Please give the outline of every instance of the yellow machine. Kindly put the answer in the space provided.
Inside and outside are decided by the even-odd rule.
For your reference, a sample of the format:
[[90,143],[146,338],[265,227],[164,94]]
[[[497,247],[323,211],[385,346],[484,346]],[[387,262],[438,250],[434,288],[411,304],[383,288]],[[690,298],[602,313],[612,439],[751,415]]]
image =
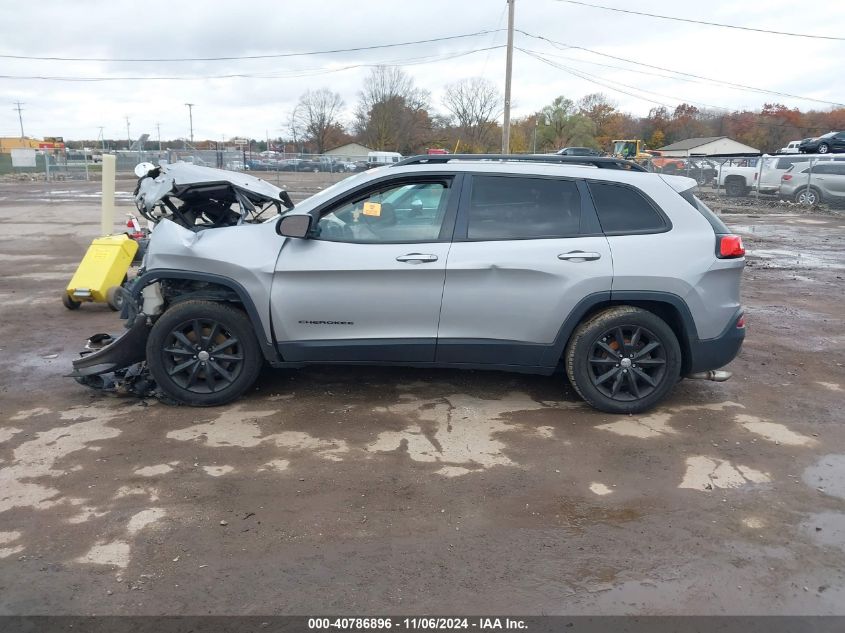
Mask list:
[[626,140],[612,140],[612,150],[611,154],[615,157],[623,158],[631,160],[646,160],[652,157],[648,152],[648,148],[645,142],[639,139],[628,139]]
[[62,298],[65,307],[72,310],[78,309],[82,302],[106,302],[112,310],[119,310],[121,306],[121,296],[118,290],[126,278],[127,272],[138,249],[138,243],[125,234],[120,234],[94,239],[79,265]]

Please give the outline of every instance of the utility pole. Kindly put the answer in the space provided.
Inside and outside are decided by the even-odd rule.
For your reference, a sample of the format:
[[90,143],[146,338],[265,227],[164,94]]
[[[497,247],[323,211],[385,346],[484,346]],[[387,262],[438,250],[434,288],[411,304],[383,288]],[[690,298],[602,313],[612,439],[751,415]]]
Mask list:
[[189,111],[190,136],[190,140],[193,147],[194,141],[193,127],[192,116],[192,109],[195,104],[191,103],[184,104],[188,107]]
[[104,135],[104,131],[103,133],[104,127],[99,125],[98,130],[99,128],[99,133],[98,138],[101,142],[101,148],[104,153],[106,149]]
[[131,149],[131,144],[132,144],[131,140],[130,129],[130,120],[128,116],[125,116],[127,132],[127,137],[128,143],[127,150]]
[[515,0],[507,0],[508,6],[508,23],[505,84],[504,107],[502,139],[502,154],[508,154],[510,150],[510,121],[511,99],[511,85],[513,54],[514,12],[514,8]]
[[21,137],[21,139],[24,139],[24,130],[22,120],[22,107],[23,103],[16,101],[14,110],[17,110],[19,118]]
[[160,153],[162,150],[161,140],[160,129],[160,124],[158,121],[156,124],[158,143],[158,149]]

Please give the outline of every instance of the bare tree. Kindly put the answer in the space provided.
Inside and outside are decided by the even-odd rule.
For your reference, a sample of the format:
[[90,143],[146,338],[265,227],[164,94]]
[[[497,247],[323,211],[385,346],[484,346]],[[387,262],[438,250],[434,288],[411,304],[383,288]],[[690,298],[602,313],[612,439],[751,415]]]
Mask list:
[[494,84],[488,80],[480,77],[474,77],[461,80],[446,86],[443,102],[444,107],[449,111],[459,127],[464,141],[477,149],[486,149],[489,144],[491,131],[494,127],[496,119],[502,112],[503,98]]
[[326,149],[326,143],[333,130],[339,126],[341,112],[344,106],[344,102],[340,95],[325,88],[312,91],[308,90],[302,95],[292,113],[289,126],[295,143],[297,138],[305,138],[311,141],[315,147],[317,153],[323,153]]
[[382,150],[413,151],[420,143],[431,127],[428,111],[429,92],[415,87],[412,78],[399,68],[395,67],[378,66],[372,69],[359,95],[359,102],[356,109],[356,131],[365,143],[372,148]]

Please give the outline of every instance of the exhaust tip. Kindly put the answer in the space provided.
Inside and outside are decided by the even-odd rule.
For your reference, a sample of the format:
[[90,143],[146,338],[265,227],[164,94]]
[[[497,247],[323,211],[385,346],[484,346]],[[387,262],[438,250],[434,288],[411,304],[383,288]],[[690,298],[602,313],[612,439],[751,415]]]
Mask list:
[[686,378],[688,379],[705,380],[718,382],[722,382],[726,381],[732,377],[732,372],[724,370],[708,370],[710,371],[699,372],[687,375]]

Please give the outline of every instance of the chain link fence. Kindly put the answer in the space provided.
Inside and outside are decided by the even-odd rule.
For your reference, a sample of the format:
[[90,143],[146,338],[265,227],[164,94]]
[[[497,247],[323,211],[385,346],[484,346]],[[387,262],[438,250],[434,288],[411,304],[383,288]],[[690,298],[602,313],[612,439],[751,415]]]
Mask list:
[[779,204],[787,208],[791,205],[813,206],[821,203],[834,208],[845,208],[845,154],[783,154],[779,155],[722,155],[673,157],[661,156],[636,161],[650,171],[663,174],[685,176],[696,180],[698,191],[717,197],[742,201],[754,201],[770,205]]
[[[696,180],[698,191],[709,196],[771,204],[814,206],[820,203],[836,208],[845,208],[845,154],[784,154],[766,155],[652,156],[635,160],[649,171],[669,175],[685,176]],[[248,149],[196,149],[188,148],[158,151],[115,151],[118,174],[131,175],[138,163],[185,162],[201,166],[237,171],[262,172],[276,172],[278,180],[283,172],[309,172],[350,173],[368,169],[367,155],[341,155],[268,152],[255,152]],[[0,176],[5,180],[39,180],[54,181],[99,180],[101,171],[101,154],[69,151],[65,153],[37,153],[33,167],[15,167],[9,154],[0,154]]]

